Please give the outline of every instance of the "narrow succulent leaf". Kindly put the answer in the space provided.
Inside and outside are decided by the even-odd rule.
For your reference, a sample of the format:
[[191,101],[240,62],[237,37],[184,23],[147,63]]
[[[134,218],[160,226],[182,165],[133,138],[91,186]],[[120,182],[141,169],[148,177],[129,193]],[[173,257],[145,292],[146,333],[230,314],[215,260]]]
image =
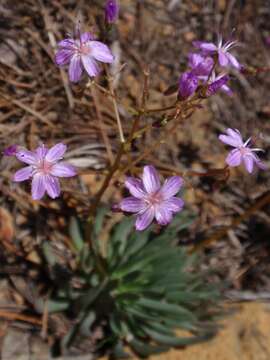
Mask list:
[[80,228],[78,220],[74,217],[71,217],[69,224],[69,233],[71,237],[72,241],[73,244],[77,252],[80,253],[84,246],[84,242]]
[[194,315],[188,310],[187,309],[176,304],[168,303],[156,300],[149,299],[145,298],[140,298],[138,302],[138,304],[147,308],[158,311],[167,313],[168,314],[183,316],[190,319],[190,321],[195,321],[196,319]]
[[110,315],[109,322],[109,324],[111,329],[113,332],[114,333],[121,338],[123,335],[121,324],[120,317],[118,313],[114,312]]
[[100,234],[102,230],[105,216],[109,211],[107,207],[100,207],[97,212],[93,226],[93,238],[96,239]]
[[138,339],[134,337],[129,342],[129,344],[138,355],[140,355],[140,357],[147,357],[152,354],[158,354],[166,351],[170,349],[168,348],[170,347],[162,345],[164,346],[157,345],[159,346],[151,345],[147,344],[145,341],[143,342]]
[[35,310],[40,313],[43,313],[45,308],[50,313],[55,313],[67,310],[70,305],[69,299],[50,299],[47,301],[43,301],[45,300],[41,298],[37,298],[36,300],[35,298],[34,304]]
[[209,334],[201,336],[181,337],[166,335],[157,331],[152,330],[151,328],[143,326],[145,331],[151,338],[159,343],[171,346],[182,346],[194,344],[204,340],[207,340],[212,336]]
[[92,310],[83,320],[80,324],[80,331],[82,335],[86,336],[90,336],[92,331],[91,332],[91,327],[94,322],[96,318],[95,314]]
[[44,256],[48,263],[51,267],[55,266],[57,263],[57,259],[53,252],[53,250],[49,242],[45,241],[42,245],[42,248]]
[[130,358],[130,354],[129,354],[125,351],[123,342],[120,339],[114,346],[112,352],[112,358],[115,359],[128,359]]

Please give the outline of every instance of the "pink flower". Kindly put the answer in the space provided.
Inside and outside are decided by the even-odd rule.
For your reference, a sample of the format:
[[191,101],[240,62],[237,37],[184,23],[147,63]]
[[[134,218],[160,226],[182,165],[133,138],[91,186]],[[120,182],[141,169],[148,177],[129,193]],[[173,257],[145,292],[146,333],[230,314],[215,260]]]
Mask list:
[[145,166],[143,172],[142,179],[131,177],[127,178],[125,184],[132,196],[125,198],[120,202],[119,206],[122,211],[127,212],[135,213],[137,218],[135,224],[136,230],[142,231],[150,225],[154,219],[161,225],[166,225],[170,223],[174,214],[182,210],[184,204],[183,200],[175,196],[179,191],[183,183],[183,179],[178,176],[174,176],[167,179],[161,187],[159,176],[156,170],[153,166]]
[[27,164],[27,166],[17,171],[13,177],[13,181],[20,182],[30,179],[32,179],[32,197],[34,200],[38,200],[42,198],[46,191],[51,198],[57,198],[60,194],[60,186],[58,177],[72,177],[76,175],[75,167],[65,162],[60,161],[62,158],[66,150],[66,145],[59,143],[48,149],[43,145],[39,146],[34,152],[25,149],[21,149],[16,152],[17,159]]
[[219,138],[222,142],[235,148],[235,149],[231,150],[226,158],[226,162],[230,167],[234,167],[238,166],[243,162],[246,169],[249,173],[252,173],[254,168],[254,163],[259,169],[265,170],[266,168],[265,164],[261,161],[255,153],[259,151],[263,151],[262,149],[256,148],[250,148],[248,145],[251,139],[250,137],[245,143],[243,140],[241,134],[239,131],[240,130],[228,128],[226,131],[226,135],[223,134],[219,135]]
[[218,55],[218,59],[220,66],[224,67],[228,67],[230,65],[234,67],[239,70],[241,66],[235,56],[233,55],[229,52],[237,43],[237,41],[227,41],[224,45],[221,36],[216,46],[213,42],[195,41],[194,40],[193,45],[201,50],[203,54],[207,55],[216,54]]
[[114,58],[109,48],[103,42],[95,41],[93,36],[91,33],[87,32],[80,34],[80,29],[78,28],[76,32],[77,34],[77,38],[68,38],[63,40],[58,43],[59,49],[56,54],[55,59],[56,64],[60,66],[64,65],[69,64],[69,78],[71,82],[78,82],[80,79],[84,69],[90,77],[96,77],[100,72],[100,67],[98,62],[107,63],[113,63]]

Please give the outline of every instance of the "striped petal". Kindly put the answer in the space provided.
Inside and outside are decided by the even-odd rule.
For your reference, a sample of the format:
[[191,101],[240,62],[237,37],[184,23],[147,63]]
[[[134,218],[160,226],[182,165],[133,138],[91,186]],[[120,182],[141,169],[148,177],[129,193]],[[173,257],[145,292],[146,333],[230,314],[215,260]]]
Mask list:
[[22,149],[18,151],[17,150],[16,155],[17,159],[20,161],[30,165],[34,165],[36,162],[37,161],[35,153],[31,151],[24,149]]
[[61,177],[72,177],[76,175],[77,174],[75,169],[74,166],[64,162],[59,162],[61,163],[54,164],[50,171],[50,174],[54,176]]
[[242,156],[241,152],[237,149],[233,149],[235,150],[230,151],[225,161],[229,166],[234,167],[239,166],[241,164]]
[[141,231],[145,230],[152,222],[154,220],[155,212],[153,208],[154,207],[149,207],[149,208],[142,213],[143,214],[138,215],[135,224],[136,230]]
[[169,199],[164,201],[162,204],[163,207],[174,213],[176,213],[182,210],[184,206],[184,201],[180,198],[176,197],[172,197]]
[[50,149],[49,149],[45,157],[46,161],[51,162],[55,162],[63,158],[63,156],[66,151],[67,147],[66,145],[62,143],[59,143],[55,145]]
[[121,210],[127,212],[135,213],[144,211],[146,209],[147,205],[143,200],[133,197],[127,197],[121,201],[119,205]]
[[126,181],[125,182],[125,187],[129,190],[130,194],[139,199],[141,199],[146,195],[142,180],[132,177],[128,177]]
[[39,174],[35,174],[33,177],[32,184],[32,198],[35,200],[39,200],[44,196],[45,192],[45,188],[44,175]]
[[71,58],[69,68],[69,78],[71,82],[75,82],[75,83],[79,81],[81,77],[83,69],[82,67],[81,60],[80,56],[76,55],[75,55]]
[[97,62],[92,56],[88,55],[83,55],[82,58],[82,63],[86,71],[90,77],[94,77],[98,75],[100,72],[100,68]]
[[143,177],[142,175],[143,184],[145,188],[148,193],[153,193],[159,190],[160,188],[160,181],[159,176],[156,169],[151,165],[147,166],[145,166],[143,170]]
[[91,49],[91,56],[92,56],[97,60],[106,63],[112,63],[114,59],[114,57],[111,52],[107,45],[103,44],[102,42],[96,41],[91,41],[90,45]]
[[172,176],[166,180],[160,190],[160,194],[161,193],[164,200],[168,199],[177,194],[182,186],[184,181],[183,180],[180,176]]
[[30,178],[31,178],[33,170],[32,166],[28,166],[19,170],[15,173],[13,177],[13,181],[17,182],[21,182],[29,179]]
[[46,175],[45,179],[44,177],[45,188],[49,196],[54,199],[55,198],[57,198],[60,194],[61,191],[60,188],[59,180],[55,177],[50,175]]
[[164,226],[169,224],[171,222],[172,218],[172,213],[167,207],[162,205],[163,206],[159,206],[155,208],[155,217],[157,221],[159,224]]

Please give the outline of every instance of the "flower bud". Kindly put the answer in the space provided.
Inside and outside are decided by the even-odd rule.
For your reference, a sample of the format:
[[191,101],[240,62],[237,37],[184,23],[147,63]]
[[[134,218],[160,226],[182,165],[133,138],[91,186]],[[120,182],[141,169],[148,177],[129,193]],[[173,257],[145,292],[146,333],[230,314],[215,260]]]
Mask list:
[[184,100],[188,98],[195,93],[196,90],[198,86],[198,78],[191,72],[186,72],[182,74],[179,80],[179,85],[178,92],[180,99]]
[[118,0],[107,0],[105,7],[105,21],[109,24],[111,24],[117,21],[119,13],[119,7]]

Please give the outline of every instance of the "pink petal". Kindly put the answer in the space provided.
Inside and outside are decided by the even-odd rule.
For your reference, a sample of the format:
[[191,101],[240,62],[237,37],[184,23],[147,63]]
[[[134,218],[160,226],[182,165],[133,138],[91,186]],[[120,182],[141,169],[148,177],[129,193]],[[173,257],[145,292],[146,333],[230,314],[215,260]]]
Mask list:
[[141,179],[137,179],[133,177],[128,177],[126,181],[125,180],[125,185],[126,187],[133,196],[139,199],[143,198],[145,195],[145,190],[143,186],[143,183]]
[[227,53],[227,55],[228,59],[232,66],[239,70],[241,67],[240,63],[238,61],[235,57],[235,56],[229,53]]
[[193,68],[197,67],[200,63],[204,61],[205,57],[200,54],[196,53],[189,53],[188,58],[188,66],[192,68]]
[[72,177],[76,175],[77,174],[75,168],[71,165],[67,163],[63,162],[58,163],[54,164],[50,172],[51,175],[59,177]]
[[223,85],[221,88],[221,90],[227,94],[229,96],[233,96],[233,92],[228,85]]
[[79,81],[81,77],[83,69],[82,68],[81,60],[80,56],[76,55],[75,55],[71,58],[69,68],[69,78],[71,82],[75,82],[75,83]]
[[258,168],[262,170],[267,170],[267,167],[265,163],[264,165],[264,162],[259,159],[256,159],[255,161]]
[[120,202],[119,206],[122,211],[124,211],[134,213],[141,212],[145,210],[147,206],[147,205],[143,200],[133,197],[127,197]]
[[234,147],[238,147],[239,146],[239,142],[234,138],[230,136],[224,135],[223,134],[218,136],[219,140],[226,144]]
[[37,160],[34,152],[29,151],[25,149],[22,149],[16,152],[16,156],[18,160],[30,165],[34,165],[35,164]]
[[[260,159],[251,149],[251,156],[252,156],[257,167],[262,170],[266,170],[267,168],[267,167],[261,159],[260,161]],[[254,149],[253,150],[254,152]]]
[[160,188],[160,181],[159,176],[154,166],[148,165],[150,166],[145,166],[143,170],[143,174],[142,178],[143,184],[148,194],[149,193],[153,193],[159,190]]
[[247,155],[243,155],[243,161],[247,171],[250,173],[252,173],[253,172],[254,164],[255,159],[253,158],[252,154],[245,154]]
[[33,177],[32,184],[32,197],[34,200],[38,200],[42,198],[44,196],[45,192],[45,184],[44,175],[39,174],[35,174]]
[[221,50],[218,51],[218,56],[219,64],[224,67],[228,66],[229,62],[229,60],[227,56],[227,53],[225,53]]
[[86,42],[94,39],[94,36],[89,32],[85,32],[81,34],[80,37],[81,42],[84,43]]
[[243,140],[241,134],[239,130],[235,129],[228,128],[226,131],[228,135],[234,138],[238,141],[238,146],[244,145],[243,144]]
[[61,49],[57,51],[55,57],[55,63],[60,66],[61,66],[68,64],[70,62],[71,58],[74,54],[74,50],[70,49]]
[[74,48],[75,44],[75,41],[73,39],[69,38],[62,40],[57,44],[59,48],[60,47],[70,49]]
[[111,52],[107,45],[103,44],[102,42],[96,41],[91,41],[90,45],[91,49],[91,56],[92,56],[97,60],[106,63],[112,63],[114,59],[114,57]]
[[66,145],[62,143],[57,143],[59,144],[54,145],[47,153],[45,157],[46,161],[51,162],[55,162],[63,158],[63,156],[66,151],[67,147]]
[[239,166],[241,164],[242,156],[240,150],[236,149],[230,151],[225,161],[229,166],[234,167]]
[[155,217],[157,221],[160,225],[166,225],[170,223],[172,219],[172,212],[162,204],[162,206],[159,206],[155,208]]
[[32,166],[28,166],[19,170],[15,173],[13,177],[13,181],[18,182],[24,181],[28,179],[32,176],[33,169]]
[[180,176],[175,176],[168,178],[164,183],[160,190],[160,192],[162,195],[164,200],[168,199],[173,196],[177,194],[182,186],[184,181],[183,180]]
[[152,222],[154,220],[155,212],[153,208],[154,207],[149,207],[149,208],[145,210],[142,214],[138,215],[135,224],[136,230],[141,231],[145,230]]
[[209,42],[198,41],[194,41],[193,44],[196,47],[206,52],[215,52],[217,50],[217,46],[213,43]]
[[243,142],[242,137],[239,131],[235,129],[235,130],[228,128],[226,131],[227,135],[222,134],[219,136],[219,140],[228,145],[235,147],[243,146]]
[[176,197],[171,197],[171,198],[162,202],[162,206],[170,211],[174,213],[178,212],[182,210],[184,205],[184,201],[180,198]]
[[35,151],[37,159],[38,161],[39,159],[39,161],[44,159],[48,151],[48,149],[46,148],[44,144],[42,144],[42,145],[38,147]]
[[100,69],[98,64],[94,58],[90,55],[83,55],[82,58],[82,63],[86,71],[90,77],[94,77],[98,75],[100,73]]
[[60,188],[59,180],[55,177],[50,175],[46,175],[44,180],[45,186],[45,188],[49,196],[54,199],[55,198],[56,198],[59,196],[61,191]]

